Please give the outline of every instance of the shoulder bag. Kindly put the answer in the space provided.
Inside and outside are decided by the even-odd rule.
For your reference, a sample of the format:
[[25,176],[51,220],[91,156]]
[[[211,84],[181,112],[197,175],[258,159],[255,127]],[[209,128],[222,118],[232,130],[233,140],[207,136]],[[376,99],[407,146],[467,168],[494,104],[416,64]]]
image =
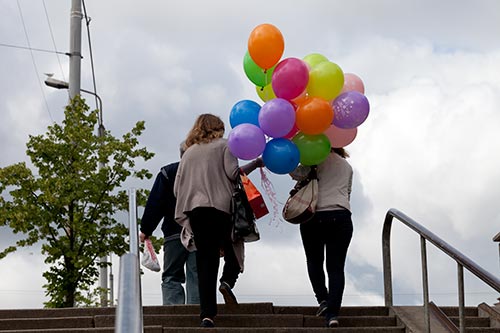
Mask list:
[[297,182],[294,188],[290,191],[290,195],[285,204],[283,210],[282,215],[285,220],[293,224],[300,224],[309,221],[315,214],[318,197],[318,183],[316,166],[311,166],[311,170],[308,175],[307,179]]
[[242,182],[241,175],[238,175],[235,184],[232,197],[231,208],[233,227],[233,239],[241,239],[245,242],[252,242],[260,239],[260,235],[255,222],[256,220],[254,212],[250,204]]

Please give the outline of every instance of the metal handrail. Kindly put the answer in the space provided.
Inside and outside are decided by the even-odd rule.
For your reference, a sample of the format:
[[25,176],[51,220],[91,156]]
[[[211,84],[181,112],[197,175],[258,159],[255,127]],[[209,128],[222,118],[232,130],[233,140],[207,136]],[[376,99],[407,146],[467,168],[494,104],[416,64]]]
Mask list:
[[139,254],[137,219],[136,193],[135,189],[129,189],[129,252],[121,256],[120,261],[119,287],[118,296],[118,302],[116,310],[115,332],[122,333],[138,333],[143,332],[143,318],[140,275]]
[[393,218],[395,218],[416,232],[420,235],[421,243],[422,271],[423,284],[424,312],[427,329],[430,333],[429,298],[429,294],[427,268],[426,241],[430,242],[457,262],[458,287],[459,299],[459,311],[460,333],[465,332],[465,312],[463,268],[465,268],[478,278],[500,293],[500,280],[492,274],[485,270],[439,237],[400,211],[392,208],[387,212],[384,223],[382,237],[383,264],[384,292],[385,306],[393,306],[392,274],[391,269],[390,242],[390,235]]

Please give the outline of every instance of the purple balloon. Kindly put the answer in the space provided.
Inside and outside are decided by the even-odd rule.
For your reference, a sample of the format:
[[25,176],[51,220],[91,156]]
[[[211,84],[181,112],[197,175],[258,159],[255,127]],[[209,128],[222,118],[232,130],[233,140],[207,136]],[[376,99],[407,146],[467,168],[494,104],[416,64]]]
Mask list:
[[249,123],[244,123],[233,128],[229,134],[228,139],[228,146],[232,154],[238,158],[245,160],[251,160],[261,155],[265,148],[266,144],[266,140],[264,132],[257,126]]
[[264,104],[261,109],[258,116],[259,126],[266,135],[275,138],[283,137],[291,131],[295,122],[295,111],[293,105],[285,99],[278,98],[274,98]]
[[368,116],[370,107],[366,96],[356,91],[349,91],[343,93],[336,97],[332,103],[334,114],[333,124],[339,128],[348,129],[355,128],[363,123]]
[[276,96],[287,100],[291,100],[301,95],[306,88],[309,81],[309,72],[307,64],[299,58],[287,58],[279,62],[274,71],[272,77],[272,87]]

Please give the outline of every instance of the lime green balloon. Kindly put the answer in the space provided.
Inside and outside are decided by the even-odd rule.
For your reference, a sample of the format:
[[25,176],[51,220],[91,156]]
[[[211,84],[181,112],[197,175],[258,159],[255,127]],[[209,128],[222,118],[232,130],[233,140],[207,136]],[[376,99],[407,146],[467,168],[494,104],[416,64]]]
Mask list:
[[326,61],[318,64],[311,69],[309,73],[309,80],[307,88],[308,95],[311,97],[320,97],[328,101],[332,100],[339,94],[343,87],[344,83],[344,74],[341,68],[336,64],[330,61]]
[[252,59],[247,51],[244,57],[243,64],[244,69],[245,73],[250,81],[254,83],[256,86],[263,87],[271,83],[272,76],[275,67],[265,70],[258,66]]
[[313,165],[317,165],[324,161],[328,156],[330,152],[331,146],[330,142],[328,138],[325,134],[309,135],[300,132],[294,136],[292,140],[298,148],[300,155],[300,163],[307,166]]
[[272,88],[272,84],[269,84],[264,87],[262,87],[256,86],[256,91],[258,95],[261,99],[262,101],[266,102],[272,99],[276,98],[276,96]]
[[321,62],[329,61],[327,57],[318,53],[312,53],[307,55],[302,59],[304,60],[309,66],[311,69]]

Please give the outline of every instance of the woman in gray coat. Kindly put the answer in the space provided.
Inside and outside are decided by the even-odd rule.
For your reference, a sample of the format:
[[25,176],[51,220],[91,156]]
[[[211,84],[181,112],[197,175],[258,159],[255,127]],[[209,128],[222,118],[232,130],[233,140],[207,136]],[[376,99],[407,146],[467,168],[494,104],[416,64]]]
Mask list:
[[[238,303],[231,289],[235,286],[239,273],[243,271],[243,242],[232,242],[231,232],[232,228],[231,222],[230,205],[235,181],[239,174],[238,160],[230,151],[227,144],[227,140],[223,138],[225,129],[223,121],[217,116],[210,114],[202,114],[197,119],[185,141],[187,149],[181,160],[177,174],[174,189],[177,200],[175,217],[177,222],[183,226],[183,242],[188,250],[196,249],[196,257],[198,272],[201,318],[203,327],[214,327],[214,318],[217,313],[216,293],[217,281],[221,249],[224,255],[224,266],[219,289],[223,296],[226,303]],[[240,168],[247,174],[256,168],[263,166],[262,160],[259,158]]]

